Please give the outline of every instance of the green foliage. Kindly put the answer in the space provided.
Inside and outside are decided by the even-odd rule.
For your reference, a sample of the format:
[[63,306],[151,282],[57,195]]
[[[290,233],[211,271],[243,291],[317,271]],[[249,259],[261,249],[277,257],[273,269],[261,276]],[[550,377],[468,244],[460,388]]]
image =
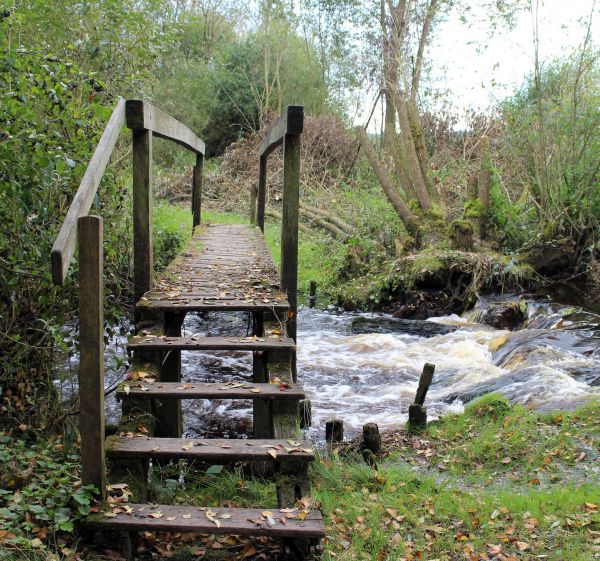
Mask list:
[[[50,413],[54,388],[50,381],[52,360],[57,349],[64,348],[60,327],[77,302],[71,274],[64,287],[54,287],[49,274],[50,249],[104,124],[110,114],[112,102],[103,92],[97,80],[82,72],[73,64],[52,56],[13,50],[3,52],[0,62],[0,89],[6,93],[0,100],[1,127],[0,132],[0,323],[0,385],[3,391],[12,390],[12,397],[4,403],[0,412],[12,416],[15,421],[30,423],[29,417],[43,418]],[[116,182],[114,170],[103,183],[101,201],[105,227],[107,274],[106,278],[107,292],[116,296],[127,290],[128,250],[123,245],[128,224],[120,218],[130,203],[126,189]],[[115,309],[109,306],[106,313],[107,321],[115,320]]]
[[85,517],[90,511],[96,491],[93,486],[82,486],[78,475],[79,469],[79,458],[77,454],[66,450],[64,445],[56,441],[33,443],[20,439],[13,439],[0,432],[0,472],[2,476],[2,489],[0,489],[0,530],[3,536],[2,542],[16,546],[34,547],[39,550],[45,549],[47,544],[46,536],[73,532],[75,523]]
[[153,241],[154,267],[157,272],[161,271],[178,255],[185,245],[191,239],[192,229],[192,216],[189,208],[185,208],[178,206],[162,203],[154,206],[153,211]]
[[554,61],[542,68],[538,83],[532,76],[527,80],[519,93],[506,103],[503,108],[508,130],[507,140],[516,152],[516,157],[525,161],[529,178],[529,185],[546,236],[551,237],[565,233],[590,234],[600,224],[600,179],[597,156],[600,150],[600,117],[598,111],[600,100],[600,59],[596,53],[584,50]]

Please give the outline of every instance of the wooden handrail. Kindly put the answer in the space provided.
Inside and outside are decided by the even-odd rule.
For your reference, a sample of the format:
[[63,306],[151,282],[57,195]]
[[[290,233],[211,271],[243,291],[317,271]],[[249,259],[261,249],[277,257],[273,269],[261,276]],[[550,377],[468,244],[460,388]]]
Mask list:
[[303,132],[304,114],[303,106],[289,105],[286,110],[271,127],[267,132],[263,140],[260,145],[258,152],[259,157],[266,157],[275,149],[282,144],[286,135],[299,135]]
[[70,206],[60,231],[51,250],[51,265],[53,282],[59,285],[64,283],[75,249],[77,234],[77,222],[80,217],[88,214],[116,142],[125,122],[125,100],[120,98],[106,126],[94,153],[87,167],[73,201]]
[[200,213],[203,157],[205,152],[205,143],[186,126],[147,102],[140,100],[125,100],[121,98],[114,109],[88,165],[51,251],[51,267],[53,282],[58,285],[63,284],[68,272],[75,250],[77,238],[77,222],[79,218],[88,214],[97,192],[108,162],[124,125],[136,132],[144,131],[172,141],[196,153],[196,164],[194,171],[192,205],[194,227],[200,223]]
[[192,151],[198,154],[205,155],[205,143],[199,138],[186,126],[167,114],[158,109],[149,103],[142,100],[127,100],[126,105],[126,111],[127,127],[133,130],[150,130],[156,136],[171,140]]

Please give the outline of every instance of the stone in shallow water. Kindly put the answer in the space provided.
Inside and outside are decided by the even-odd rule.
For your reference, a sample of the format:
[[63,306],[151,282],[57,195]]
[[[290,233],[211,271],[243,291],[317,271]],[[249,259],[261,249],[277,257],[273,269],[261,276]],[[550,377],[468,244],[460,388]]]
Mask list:
[[358,317],[353,320],[351,328],[353,333],[367,334],[374,333],[400,333],[422,337],[432,337],[440,335],[444,335],[456,331],[458,327],[422,320],[414,320],[383,317],[368,318],[362,317]]

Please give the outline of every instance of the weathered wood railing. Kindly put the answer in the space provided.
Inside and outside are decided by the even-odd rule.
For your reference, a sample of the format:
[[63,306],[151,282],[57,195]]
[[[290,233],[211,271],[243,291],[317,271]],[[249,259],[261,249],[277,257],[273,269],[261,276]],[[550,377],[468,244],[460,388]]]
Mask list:
[[304,117],[304,110],[302,106],[288,106],[286,110],[267,132],[258,150],[259,164],[259,175],[257,188],[251,190],[251,222],[257,224],[264,232],[266,198],[267,164],[268,157],[278,146],[283,145],[283,181],[280,276],[281,289],[287,293],[290,309],[288,314],[287,329],[288,335],[296,341],[297,288],[298,266],[298,231],[299,209],[300,149],[301,144],[300,136],[303,131]]
[[106,470],[104,464],[104,326],[103,306],[104,296],[103,265],[103,221],[101,217],[88,215],[108,163],[124,124],[133,132],[133,215],[134,237],[134,290],[136,299],[152,287],[153,272],[152,247],[152,137],[156,136],[173,141],[197,154],[192,185],[192,202],[193,228],[201,222],[202,172],[205,145],[188,127],[144,101],[121,99],[116,105],[90,161],[52,249],[51,262],[53,280],[57,285],[65,281],[78,241],[79,247],[79,327],[80,349],[79,386],[81,409],[80,421],[82,474],[82,484],[95,484],[105,496]]

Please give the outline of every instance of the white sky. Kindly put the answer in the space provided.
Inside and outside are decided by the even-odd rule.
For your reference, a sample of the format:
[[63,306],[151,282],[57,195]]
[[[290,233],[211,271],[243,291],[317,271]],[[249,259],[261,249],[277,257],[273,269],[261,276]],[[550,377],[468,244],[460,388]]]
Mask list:
[[[482,22],[477,22],[477,17],[469,17],[470,26],[461,23],[457,14],[453,14],[448,20],[441,22],[435,30],[432,44],[428,46],[427,57],[432,63],[431,75],[434,86],[448,92],[446,99],[459,110],[470,108],[483,109],[508,96],[522,83],[525,76],[532,72],[534,51],[532,14],[528,11],[522,12],[514,29],[510,31],[503,27],[492,34],[482,12],[478,9]],[[543,0],[540,4],[540,57],[541,61],[569,52],[582,42],[593,0]],[[600,12],[596,5],[592,36],[596,38],[600,29]],[[369,130],[380,130],[381,111],[377,109]],[[372,101],[367,97],[363,111],[363,123],[367,117]],[[474,0],[472,4],[477,7],[478,1]],[[482,50],[481,45],[488,45]]]

